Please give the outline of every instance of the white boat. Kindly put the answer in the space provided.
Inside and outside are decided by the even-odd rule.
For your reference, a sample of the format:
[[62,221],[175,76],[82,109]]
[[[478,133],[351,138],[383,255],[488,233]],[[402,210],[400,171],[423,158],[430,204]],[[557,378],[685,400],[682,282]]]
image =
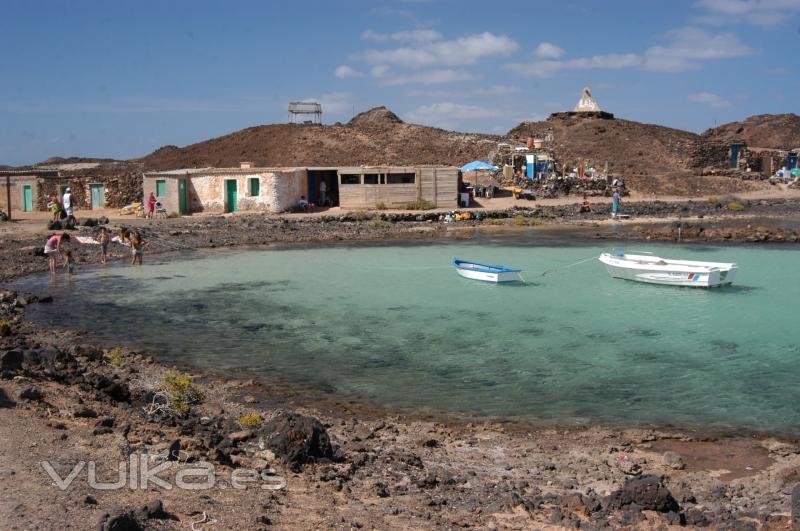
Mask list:
[[521,270],[507,267],[503,265],[490,265],[466,260],[454,259],[453,264],[458,274],[466,278],[490,282],[508,282],[521,281]]
[[650,254],[629,254],[621,252],[612,253],[602,253],[598,259],[605,265],[608,272],[612,277],[648,283],[695,287],[713,287],[729,285],[734,282],[738,268],[735,263],[708,262],[666,259]]

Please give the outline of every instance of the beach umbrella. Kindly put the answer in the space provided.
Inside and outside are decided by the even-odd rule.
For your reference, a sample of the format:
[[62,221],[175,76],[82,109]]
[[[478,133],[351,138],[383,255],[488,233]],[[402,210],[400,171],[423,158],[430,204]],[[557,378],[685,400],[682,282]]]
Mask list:
[[795,168],[791,170],[791,175],[795,177],[800,177],[800,168]]
[[488,163],[484,161],[479,160],[475,160],[464,165],[459,169],[463,172],[467,172],[481,170],[497,171],[497,167]]

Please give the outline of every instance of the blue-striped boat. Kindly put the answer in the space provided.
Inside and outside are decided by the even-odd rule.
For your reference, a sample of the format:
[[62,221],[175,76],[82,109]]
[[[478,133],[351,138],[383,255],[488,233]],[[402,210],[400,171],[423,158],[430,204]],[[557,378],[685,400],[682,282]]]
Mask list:
[[455,258],[452,263],[458,274],[466,278],[490,282],[508,282],[521,281],[521,270],[512,268],[502,265],[493,265],[459,259]]

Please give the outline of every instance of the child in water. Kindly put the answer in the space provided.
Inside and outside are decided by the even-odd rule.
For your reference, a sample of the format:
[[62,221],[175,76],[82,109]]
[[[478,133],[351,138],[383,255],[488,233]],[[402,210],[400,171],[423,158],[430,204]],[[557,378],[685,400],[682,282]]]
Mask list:
[[60,251],[61,243],[70,241],[70,235],[65,232],[60,235],[54,234],[49,237],[44,247],[44,253],[48,258],[51,275],[56,276],[56,267],[57,263],[56,261]]
[[76,268],[76,265],[71,251],[66,251],[64,259],[64,266],[67,270],[69,274],[73,274]]
[[137,230],[130,239],[132,252],[131,265],[135,265],[138,259],[139,265],[142,265],[143,249],[147,243],[142,239],[141,235]]
[[107,253],[109,242],[109,236],[107,231],[105,227],[101,227],[100,232],[97,239],[100,246],[100,259],[102,264],[107,264]]

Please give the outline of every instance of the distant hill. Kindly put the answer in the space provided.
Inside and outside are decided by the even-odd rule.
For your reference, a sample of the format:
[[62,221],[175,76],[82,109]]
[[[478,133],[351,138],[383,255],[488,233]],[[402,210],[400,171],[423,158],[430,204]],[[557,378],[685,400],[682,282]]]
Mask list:
[[768,114],[751,116],[743,121],[728,123],[706,131],[701,135],[706,139],[730,142],[736,140],[744,140],[751,147],[784,150],[794,149],[800,147],[800,116],[790,113],[774,115]]
[[558,113],[543,121],[522,123],[508,132],[509,137],[523,141],[528,137],[543,137],[550,131],[553,139],[550,144],[559,160],[569,167],[585,162],[600,169],[608,162],[611,173],[623,177],[629,187],[643,193],[676,194],[705,193],[707,187],[715,188],[719,185],[695,177],[704,163],[695,156],[701,138],[697,134],[676,129],[622,119],[606,119],[595,116],[583,116],[570,113]]
[[348,124],[319,125],[278,124],[256,126],[184,147],[165,146],[138,160],[149,170],[162,170],[195,167],[235,167],[242,161],[249,161],[259,166],[370,165],[438,164],[457,165],[476,159],[484,159],[502,137],[491,135],[461,133],[425,126],[405,123],[396,115],[384,107],[378,107],[355,116]]

